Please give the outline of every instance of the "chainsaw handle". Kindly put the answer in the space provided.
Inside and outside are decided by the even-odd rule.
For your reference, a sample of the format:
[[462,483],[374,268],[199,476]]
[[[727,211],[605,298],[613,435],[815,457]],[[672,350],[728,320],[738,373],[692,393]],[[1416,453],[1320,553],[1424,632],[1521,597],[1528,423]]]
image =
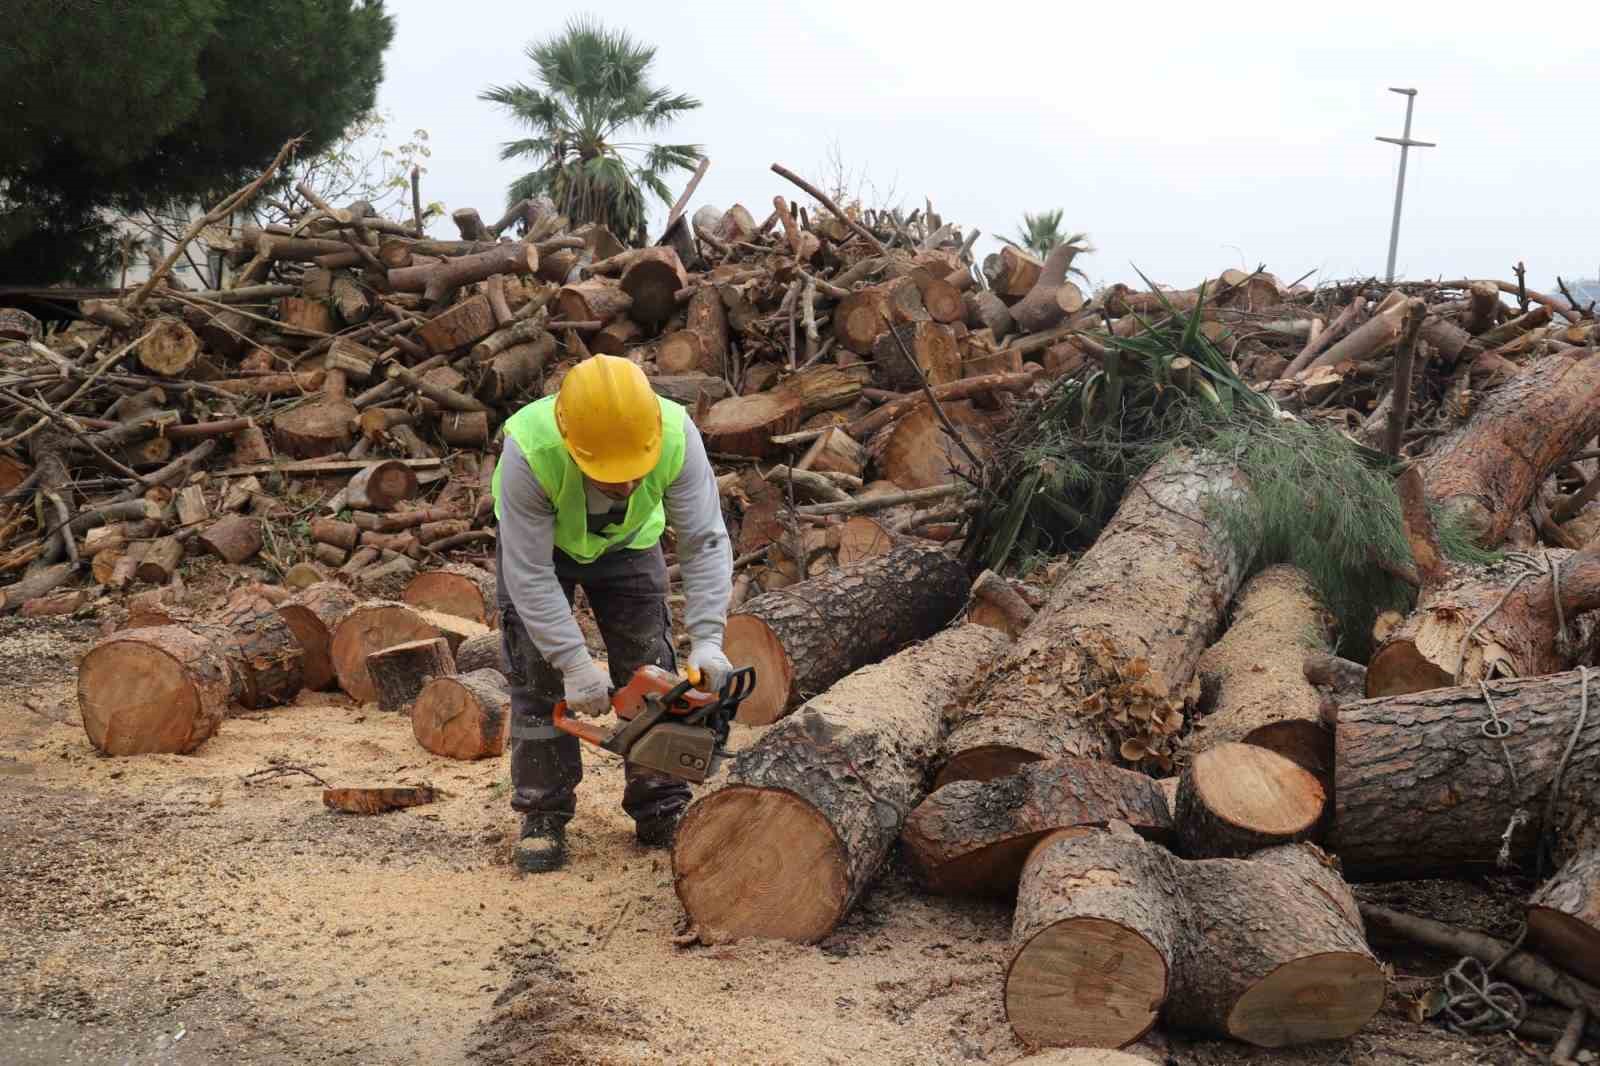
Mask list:
[[595,745],[601,745],[608,735],[597,724],[568,717],[567,701],[563,700],[555,705],[551,723],[560,731],[576,737]]

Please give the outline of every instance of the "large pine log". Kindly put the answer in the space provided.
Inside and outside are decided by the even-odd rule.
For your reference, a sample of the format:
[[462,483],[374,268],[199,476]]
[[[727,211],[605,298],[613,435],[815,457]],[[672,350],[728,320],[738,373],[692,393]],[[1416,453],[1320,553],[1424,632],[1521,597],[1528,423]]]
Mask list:
[[242,706],[254,709],[283,705],[293,700],[304,683],[304,650],[295,633],[278,612],[277,606],[248,587],[237,590],[215,617],[207,616],[206,625],[196,627],[197,632],[220,639],[240,681],[238,699]]
[[399,503],[412,499],[418,491],[418,481],[416,473],[404,463],[385,459],[355,473],[346,489],[346,503],[351,509],[366,511],[392,511]]
[[1005,1013],[1018,1038],[1031,1045],[1069,1045],[1117,1048],[1137,1040],[1153,1026],[1170,990],[1175,953],[1189,925],[1177,884],[1175,862],[1165,850],[1128,831],[1065,829],[1041,842],[1028,860],[1019,887],[1004,987]]
[[[1567,861],[1532,897],[1526,918],[1530,946],[1565,970],[1589,982],[1600,983],[1600,836],[1590,833]],[[1591,794],[1583,801],[1593,804]]]
[[1325,789],[1313,774],[1280,754],[1254,745],[1233,743],[1216,744],[1197,755],[1181,775],[1174,811],[1180,854],[1193,858],[1243,856],[1266,847],[1304,840],[1315,830],[1323,815],[1326,799]]
[[1287,565],[1271,566],[1246,582],[1236,601],[1232,624],[1222,638],[1202,655],[1198,668],[1209,713],[1199,720],[1187,743],[1191,751],[1200,752],[1221,743],[1237,742],[1256,745],[1279,753],[1326,781],[1332,779],[1333,733],[1322,720],[1319,694],[1303,674],[1304,655],[1325,649],[1331,637],[1331,620],[1304,573]]
[[331,628],[330,657],[341,689],[360,704],[376,700],[377,692],[367,668],[367,657],[373,652],[399,644],[441,636],[441,631],[414,609],[400,603],[375,601],[352,606]]
[[971,677],[973,664],[997,653],[1005,638],[981,627],[959,627],[936,634],[929,640],[846,676],[738,754],[722,788],[698,799],[684,815],[673,851],[675,886],[702,939],[726,940],[755,935],[812,943],[833,931],[871,881],[891,849],[905,817],[922,797],[927,770],[939,747],[946,707],[959,700]]
[[452,676],[456,671],[448,642],[441,636],[392,645],[371,652],[366,659],[367,672],[375,690],[379,710],[389,712],[408,711],[426,684],[434,678]]
[[1600,432],[1600,353],[1579,360],[1557,353],[1528,363],[1520,374],[1491,391],[1467,423],[1438,441],[1421,464],[1428,496],[1464,521],[1479,543],[1489,548],[1499,544],[1515,519],[1526,510],[1538,488],[1558,465]]
[[[1541,677],[1487,682],[1499,718],[1509,730],[1503,742],[1488,735],[1497,731],[1478,685],[1436,689],[1351,703],[1341,707],[1336,729],[1335,808],[1328,844],[1355,878],[1422,878],[1495,865],[1505,836],[1511,862],[1529,862],[1558,766],[1577,726],[1581,695],[1581,670]],[[1553,833],[1559,862],[1576,846],[1570,826],[1600,792],[1600,674],[1591,676],[1590,710],[1563,773]],[[1517,788],[1512,785],[1507,759],[1515,769]]]
[[[1481,567],[1452,567],[1436,580],[1426,580],[1415,611],[1383,641],[1368,664],[1366,695],[1370,697],[1396,695],[1499,676],[1529,677],[1561,672],[1576,665],[1589,651],[1597,631],[1596,618],[1582,614],[1600,607],[1600,542],[1577,552],[1554,548],[1541,554],[1558,571],[1556,576],[1531,569],[1518,559]],[[1560,617],[1570,630],[1562,641],[1554,593],[1558,577],[1561,603]]]
[[237,676],[222,647],[212,639],[176,626],[119,631],[91,648],[79,664],[77,689],[86,735],[95,748],[110,755],[192,752],[214,733],[239,689]]
[[506,242],[474,254],[451,258],[439,263],[390,269],[386,275],[391,288],[401,292],[423,292],[426,300],[435,304],[446,299],[460,287],[499,274],[530,274],[538,268],[538,251],[532,243]]
[[230,515],[220,519],[199,534],[198,539],[211,553],[234,565],[245,562],[259,553],[263,546],[262,523],[260,519],[239,515]]
[[1291,845],[1258,852],[1249,859],[1216,859],[1176,863],[1178,879],[1192,916],[1179,937],[1178,975],[1164,1017],[1174,1027],[1210,1032],[1260,1046],[1276,1047],[1349,1037],[1366,1025],[1382,1006],[1387,980],[1366,943],[1363,925],[1353,895],[1322,852],[1308,845]]
[[496,669],[480,669],[447,677],[437,677],[428,681],[416,698],[411,713],[414,736],[422,747],[435,754],[459,760],[473,760],[497,757],[504,752],[509,733],[510,697],[505,677]]
[[908,817],[900,838],[908,861],[928,889],[942,894],[1008,897],[1014,893],[1028,855],[1043,838],[1058,829],[1123,822],[1148,837],[1166,842],[1171,837],[1172,821],[1165,796],[1157,783],[1146,775],[1090,760],[1060,759],[1027,764],[1011,775],[989,781],[954,781],[934,791]]
[[452,565],[436,570],[425,571],[413,578],[403,590],[401,600],[407,604],[427,610],[436,611],[494,627],[499,623],[496,608],[496,586],[494,576],[481,568],[467,565]]
[[945,626],[964,605],[968,586],[964,569],[953,556],[917,545],[903,545],[884,555],[853,566],[840,568],[749,600],[728,621],[724,649],[736,665],[756,667],[757,689],[740,707],[739,720],[748,724],[769,724],[856,669],[884,658],[910,642],[927,638]]
[[1013,246],[1007,246],[998,253],[985,258],[983,265],[983,270],[992,291],[1008,304],[1014,304],[1025,296],[1036,284],[1043,270],[1043,263]]
[[1179,451],[1162,460],[1129,489],[1116,514],[1096,542],[1054,590],[1035,621],[992,670],[965,718],[952,732],[939,784],[962,779],[984,780],[1010,773],[1026,762],[1064,756],[1103,758],[1116,753],[1135,764],[1149,751],[1160,761],[1182,722],[1182,710],[1197,665],[1242,577],[1241,551],[1236,549],[1212,514],[1210,501],[1239,491],[1239,475],[1221,462]]
[[606,323],[626,312],[631,304],[631,299],[616,282],[603,278],[593,278],[563,287],[559,292],[556,299],[558,313],[561,319],[568,321],[597,321]]

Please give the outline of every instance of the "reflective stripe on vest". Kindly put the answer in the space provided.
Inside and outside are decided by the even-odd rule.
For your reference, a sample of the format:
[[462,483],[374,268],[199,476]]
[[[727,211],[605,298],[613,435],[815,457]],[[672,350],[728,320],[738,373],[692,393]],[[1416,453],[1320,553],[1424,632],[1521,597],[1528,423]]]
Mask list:
[[[628,498],[628,508],[621,523],[605,526],[599,534],[589,532],[585,480],[562,441],[555,417],[555,397],[551,396],[525,406],[504,423],[504,432],[516,443],[555,511],[555,545],[579,563],[589,563],[620,544],[632,549],[647,549],[657,544],[665,527],[664,494],[682,470],[685,452],[684,407],[658,396],[662,421],[662,448],[659,460]],[[498,464],[491,484],[497,517],[502,515],[501,470]]]

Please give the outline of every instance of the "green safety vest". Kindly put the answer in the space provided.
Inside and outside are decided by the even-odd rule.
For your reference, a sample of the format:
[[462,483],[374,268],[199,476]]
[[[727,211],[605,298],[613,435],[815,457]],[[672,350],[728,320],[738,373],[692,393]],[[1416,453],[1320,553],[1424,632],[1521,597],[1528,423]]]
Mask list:
[[[565,447],[555,418],[555,397],[550,396],[525,406],[504,423],[505,434],[514,440],[555,510],[555,546],[580,563],[589,563],[621,544],[638,551],[656,546],[666,525],[663,498],[683,467],[685,452],[684,407],[659,396],[662,426],[662,446],[659,460],[630,496],[623,522],[607,526],[598,534],[589,532],[585,478]],[[498,463],[491,483],[497,518],[502,516],[501,467]]]

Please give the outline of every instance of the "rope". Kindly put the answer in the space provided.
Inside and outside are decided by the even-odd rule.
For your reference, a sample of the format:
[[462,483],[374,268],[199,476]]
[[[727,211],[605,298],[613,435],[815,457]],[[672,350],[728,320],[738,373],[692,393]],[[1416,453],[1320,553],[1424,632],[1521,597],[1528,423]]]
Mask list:
[[1527,1006],[1521,992],[1509,983],[1492,980],[1492,972],[1508,957],[1520,948],[1527,935],[1525,924],[1513,943],[1497,958],[1487,966],[1473,956],[1464,957],[1441,978],[1446,999],[1441,1011],[1447,1018],[1446,1027],[1459,1035],[1502,1032],[1517,1029],[1525,1019]]
[[[1458,649],[1457,663],[1453,675],[1453,684],[1462,685],[1468,650],[1472,639],[1480,628],[1500,610],[1525,580],[1549,573],[1549,560],[1547,554],[1544,560],[1524,553],[1508,553],[1505,558],[1506,562],[1524,568],[1499,597],[1468,629],[1461,639]],[[1557,590],[1557,613],[1560,620],[1559,590]]]
[[1588,666],[1580,668],[1581,691],[1579,714],[1562,756],[1559,761],[1549,789],[1540,829],[1537,861],[1539,873],[1553,870],[1554,864],[1551,843],[1555,812],[1559,798],[1564,774],[1586,724],[1588,711],[1589,689]]
[[[1511,782],[1511,794],[1514,799],[1521,794],[1520,780],[1505,740],[1513,728],[1499,716],[1498,709],[1485,681],[1479,680],[1480,692],[1489,710],[1490,717],[1481,724],[1480,731],[1484,736],[1499,742]],[[1501,868],[1512,867],[1512,842],[1517,831],[1528,823],[1530,815],[1525,807],[1518,806],[1514,811],[1501,838],[1501,846],[1496,858],[1496,865]]]

